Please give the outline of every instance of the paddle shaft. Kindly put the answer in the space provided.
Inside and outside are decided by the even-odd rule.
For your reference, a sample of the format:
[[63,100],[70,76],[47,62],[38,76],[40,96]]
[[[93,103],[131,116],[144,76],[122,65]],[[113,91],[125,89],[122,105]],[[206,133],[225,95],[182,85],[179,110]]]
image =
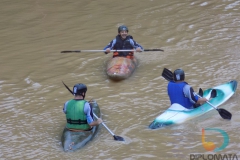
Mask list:
[[[105,52],[105,50],[76,50],[74,51],[61,51],[61,53],[72,53],[75,52],[73,53],[87,52]],[[131,50],[110,50],[110,52],[135,52],[137,51],[133,49]],[[163,51],[165,50],[159,49],[144,49],[143,52],[150,51]]]
[[[217,108],[212,104],[208,101],[205,102],[207,103],[215,109],[217,110]],[[194,92],[199,98],[203,98],[201,96]]]
[[[112,136],[115,136],[115,134],[106,126],[104,122],[100,123],[107,129]],[[94,114],[96,113],[93,113],[94,117],[98,119],[100,119]]]

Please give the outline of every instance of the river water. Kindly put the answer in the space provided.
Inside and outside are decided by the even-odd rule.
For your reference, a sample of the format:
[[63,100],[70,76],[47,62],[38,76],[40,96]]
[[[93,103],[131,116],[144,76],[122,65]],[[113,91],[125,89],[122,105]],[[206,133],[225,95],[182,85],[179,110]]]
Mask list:
[[[36,0],[14,1],[1,0],[0,9],[0,49],[0,115],[1,119],[0,144],[0,160],[31,159],[57,159],[86,160],[90,159],[109,160],[131,160],[160,159],[164,160],[189,159],[191,154],[202,154],[206,155],[215,154],[236,154],[240,160],[240,142],[239,138],[240,116],[239,107],[240,99],[239,88],[233,97],[221,106],[233,114],[232,121],[223,120],[215,110],[182,124],[155,130],[148,129],[148,125],[161,113],[169,107],[169,101],[166,91],[167,81],[160,76],[164,67],[173,70],[179,68],[185,69],[186,81],[197,91],[199,87],[206,89],[226,82],[233,79],[240,81],[240,0],[214,0],[210,1],[198,0],[194,1],[186,0],[140,0],[122,1],[96,0],[90,1]],[[85,83],[88,87],[86,100],[95,99],[100,106],[105,124],[117,135],[124,137],[125,142],[114,141],[112,137],[106,129],[102,127],[96,138],[82,149],[75,152],[65,153],[61,145],[61,136],[65,123],[65,116],[62,112],[63,103],[72,98],[71,94],[63,87],[62,80],[70,87],[77,83]],[[59,53],[64,50],[101,50],[116,36],[118,26],[122,24],[128,25],[130,35],[146,49],[159,48],[164,49],[164,52],[144,52],[135,54],[139,61],[139,65],[133,75],[128,79],[118,82],[110,81],[105,73],[106,62],[111,56],[101,52],[89,53]],[[229,145],[223,150],[216,153],[207,151],[202,147],[201,134],[202,128],[216,128],[226,131],[229,136]],[[206,141],[211,141],[220,147],[223,138],[216,132],[209,132]]]

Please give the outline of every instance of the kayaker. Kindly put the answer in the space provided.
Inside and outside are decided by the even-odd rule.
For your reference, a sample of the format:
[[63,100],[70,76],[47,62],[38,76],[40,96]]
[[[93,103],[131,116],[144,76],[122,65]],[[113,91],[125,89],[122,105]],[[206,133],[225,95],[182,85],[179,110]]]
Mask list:
[[183,70],[181,69],[176,69],[173,74],[173,77],[174,81],[169,81],[167,91],[168,89],[168,95],[170,99],[171,103],[171,106],[173,103],[177,103],[188,109],[191,109],[196,108],[206,102],[208,100],[205,98],[200,98],[196,95],[194,95],[194,91],[192,87],[186,82],[184,81],[185,79],[185,74]]
[[[131,35],[128,35],[128,30],[127,26],[123,25],[120,25],[118,29],[118,34],[115,39],[112,40],[104,49],[106,54],[110,53],[111,50],[133,50],[133,49],[139,52],[143,51],[143,47],[135,41]],[[134,52],[114,52],[113,55],[113,57],[126,57],[132,59],[134,58]]]
[[96,126],[103,122],[102,121],[102,119],[100,119],[100,118],[95,121],[94,122],[93,116],[92,109],[89,103],[90,102],[88,102],[84,100],[87,90],[87,86],[84,84],[80,84],[82,83],[74,85],[73,89],[74,99],[68,101],[64,103],[63,111],[66,115],[67,124],[66,127],[67,128],[71,130],[81,130],[85,131],[93,129],[92,128],[92,126]]

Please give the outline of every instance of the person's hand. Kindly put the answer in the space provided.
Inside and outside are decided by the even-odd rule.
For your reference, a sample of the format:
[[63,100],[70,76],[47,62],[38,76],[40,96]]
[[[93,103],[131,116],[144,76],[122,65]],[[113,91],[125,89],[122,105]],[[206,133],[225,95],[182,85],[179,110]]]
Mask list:
[[203,97],[204,98],[199,98],[198,102],[200,103],[198,104],[202,104],[201,105],[208,101],[208,99],[207,99]]
[[105,51],[106,55],[107,54],[111,52],[110,48],[107,48]]
[[142,50],[139,46],[137,49],[136,47],[136,52],[142,52]]
[[96,126],[102,123],[102,119],[100,118],[99,118],[88,125],[92,126]]
[[102,119],[100,118],[98,119],[96,120],[98,121],[96,121],[98,125],[102,123]]
[[203,97],[203,101],[206,102],[209,100]]

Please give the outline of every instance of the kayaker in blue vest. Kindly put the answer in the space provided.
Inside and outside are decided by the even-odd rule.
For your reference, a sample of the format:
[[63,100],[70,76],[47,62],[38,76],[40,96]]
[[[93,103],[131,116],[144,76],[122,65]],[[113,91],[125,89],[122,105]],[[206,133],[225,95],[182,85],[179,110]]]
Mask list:
[[182,69],[178,69],[174,71],[173,76],[174,81],[169,81],[168,86],[168,95],[170,99],[171,105],[174,103],[177,103],[188,109],[192,109],[197,107],[206,102],[208,100],[205,98],[199,98],[196,94],[195,96],[193,88],[184,81],[185,77],[185,74],[183,70]]
[[[120,25],[118,29],[118,34],[115,39],[112,40],[104,49],[106,54],[110,53],[111,50],[133,50],[133,49],[139,52],[143,51],[143,47],[135,41],[131,35],[128,35],[128,30],[127,26],[123,25]],[[132,59],[134,58],[134,52],[114,52],[113,55],[113,57],[126,57]]]
[[87,86],[84,84],[83,84],[79,83],[81,84],[76,84],[73,88],[74,99],[68,101],[64,103],[63,111],[66,115],[67,124],[66,127],[67,128],[70,130],[91,130],[92,128],[92,126],[96,126],[102,123],[102,119],[99,118],[98,120],[94,121],[93,116],[92,109],[90,105],[87,101],[84,100],[87,90]]

